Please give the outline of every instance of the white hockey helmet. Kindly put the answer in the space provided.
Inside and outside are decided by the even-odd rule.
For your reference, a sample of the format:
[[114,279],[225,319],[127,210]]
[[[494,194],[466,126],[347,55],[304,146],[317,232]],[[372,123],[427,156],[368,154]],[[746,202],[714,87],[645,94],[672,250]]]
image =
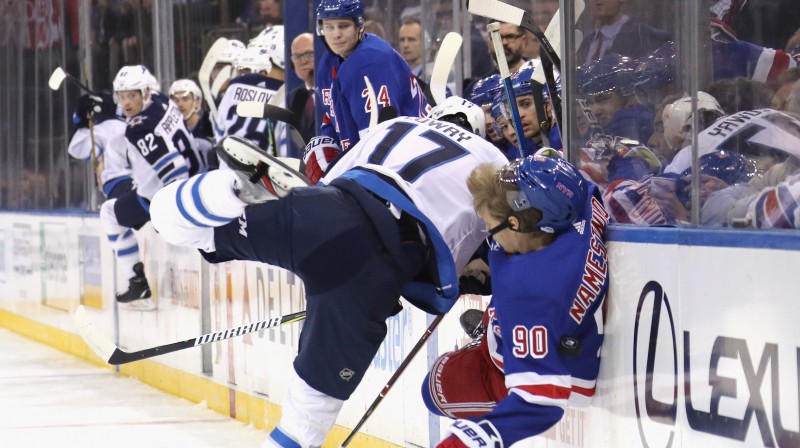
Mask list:
[[237,71],[241,71],[243,69],[248,69],[252,72],[257,73],[263,71],[269,73],[272,69],[272,64],[270,61],[269,53],[266,48],[253,46],[255,47],[248,47],[236,60],[234,67]]
[[193,97],[194,106],[191,111],[183,115],[186,120],[193,114],[199,112],[201,108],[201,104],[203,96],[199,87],[192,79],[178,79],[172,83],[169,89],[169,94],[170,98],[176,95],[183,95],[186,93],[191,93]]
[[238,40],[234,39],[230,39],[228,42],[228,46],[222,53],[217,60],[217,64],[235,64],[237,58],[245,51],[246,47],[244,43]]
[[281,69],[285,69],[285,56],[284,33],[284,25],[275,25],[267,27],[263,30],[254,38],[249,42],[248,47],[259,47],[266,48],[269,54],[270,62]]
[[485,115],[482,108],[458,96],[449,96],[442,103],[432,108],[428,116],[429,117],[437,120],[447,116],[462,116],[471,129],[470,130],[482,138],[486,137]]
[[115,92],[122,91],[137,90],[141,92],[144,108],[148,105],[151,99],[151,93],[158,92],[155,88],[158,84],[155,78],[147,68],[143,65],[123,66],[117,74],[113,82],[114,98],[115,102],[119,101]]
[[[664,107],[662,114],[664,133],[664,138],[668,145],[673,148],[684,140],[686,134],[691,127],[692,103],[692,99],[689,95],[677,100],[670,104]],[[698,112],[710,112],[721,117],[725,113],[716,99],[708,93],[698,90],[697,103]]]

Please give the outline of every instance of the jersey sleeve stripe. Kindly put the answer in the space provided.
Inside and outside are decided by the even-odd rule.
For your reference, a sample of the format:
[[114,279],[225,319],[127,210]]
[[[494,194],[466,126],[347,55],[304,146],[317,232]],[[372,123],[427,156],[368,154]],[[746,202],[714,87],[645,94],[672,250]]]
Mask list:
[[188,167],[184,166],[174,170],[173,172],[163,179],[163,180],[165,184],[169,184],[169,183],[183,175],[188,175],[189,169],[188,171]]
[[192,184],[191,192],[193,203],[198,212],[203,215],[203,217],[211,221],[219,223],[226,223],[230,222],[230,219],[212,214],[208,210],[203,203],[199,190],[199,185],[203,180],[207,173],[204,173],[195,180],[193,186]]
[[176,192],[176,203],[177,207],[183,218],[192,224],[199,227],[207,228],[212,226],[201,223],[192,217],[185,207],[183,199],[183,192],[187,182],[181,182]]
[[155,171],[159,171],[168,163],[175,158],[179,156],[182,156],[177,152],[173,152],[161,158],[153,167]]

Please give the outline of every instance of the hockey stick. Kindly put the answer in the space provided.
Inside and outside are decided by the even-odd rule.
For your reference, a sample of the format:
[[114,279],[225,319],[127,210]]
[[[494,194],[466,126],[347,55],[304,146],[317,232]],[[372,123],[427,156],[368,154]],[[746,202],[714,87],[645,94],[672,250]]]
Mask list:
[[127,352],[123,351],[97,329],[89,317],[83,305],[80,305],[74,313],[74,319],[77,325],[79,334],[91,349],[105,362],[112,365],[120,365],[210,343],[285,324],[292,323],[305,319],[306,315],[305,311],[295,313],[207,334],[183,341],[153,347],[133,352]]
[[443,102],[446,97],[447,80],[463,41],[462,36],[456,32],[449,32],[444,38],[437,53],[429,83],[431,94],[435,103],[434,106]]
[[233,70],[232,66],[224,66],[218,73],[210,89],[211,94],[213,99],[218,98],[223,85],[231,79]]
[[522,9],[497,0],[467,0],[467,9],[472,14],[490,18],[497,21],[514,24],[531,32],[537,37],[545,54],[550,60],[557,70],[561,71],[561,63],[559,54],[552,46],[550,41],[533,19],[532,15]]
[[209,109],[212,121],[215,127],[217,123],[217,110],[215,101],[212,95],[212,91],[210,85],[210,76],[219,58],[228,46],[228,39],[221,37],[212,45],[208,51],[198,72],[198,78],[200,86]]
[[445,315],[438,315],[428,327],[421,337],[407,355],[398,368],[388,381],[362,417],[347,437],[341,444],[341,448],[346,447],[358,433],[360,429],[366,421],[372,414],[383,399],[388,393],[391,388],[410,363],[439,324],[443,319]]
[[498,68],[506,95],[513,124],[518,140],[518,147],[521,157],[525,157],[533,153],[527,145],[516,101],[516,97],[513,90],[509,69],[499,31],[499,22],[492,22],[487,27],[495,52]]
[[370,129],[377,125],[379,120],[379,114],[376,96],[372,85],[368,77],[364,75],[364,80],[366,84],[366,87],[368,99],[371,106],[370,113],[370,118],[369,127]]
[[295,113],[287,109],[269,103],[265,103],[254,101],[245,101],[237,104],[236,110],[236,114],[243,117],[266,118],[275,121],[283,122],[287,124],[287,131],[293,144],[300,148],[304,148],[306,143],[298,130],[300,127],[300,121]]
[[79,87],[84,91],[92,96],[92,99],[98,102],[102,102],[102,97],[98,94],[82,83],[76,78],[66,72],[59,66],[52,73],[48,81],[48,85],[51,90],[55,91],[59,89],[65,80],[68,80]]

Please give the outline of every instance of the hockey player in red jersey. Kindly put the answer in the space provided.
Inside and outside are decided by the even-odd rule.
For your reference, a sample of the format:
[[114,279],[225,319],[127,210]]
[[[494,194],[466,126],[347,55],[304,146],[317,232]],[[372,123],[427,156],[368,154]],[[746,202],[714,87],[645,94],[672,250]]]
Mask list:
[[438,448],[508,447],[521,440],[542,433],[561,419],[567,406],[587,406],[594,394],[603,337],[603,305],[609,283],[604,234],[608,216],[602,205],[597,187],[584,179],[577,169],[557,156],[533,155],[516,161],[499,171],[493,165],[482,165],[473,171],[468,181],[475,209],[486,224],[488,235],[492,238],[488,257],[492,280],[492,298],[482,320],[486,330],[479,343],[439,356],[422,385],[423,400],[431,413],[456,419]]

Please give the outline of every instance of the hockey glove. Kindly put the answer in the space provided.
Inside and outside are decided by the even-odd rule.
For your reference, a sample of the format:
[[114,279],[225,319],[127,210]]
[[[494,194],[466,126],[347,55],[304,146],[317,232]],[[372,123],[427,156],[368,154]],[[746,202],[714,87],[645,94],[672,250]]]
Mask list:
[[338,156],[341,150],[337,142],[331,137],[323,136],[313,137],[306,147],[303,158],[306,176],[312,185],[316,184],[325,173],[328,168],[331,161]]
[[439,443],[436,448],[503,448],[503,443],[501,438],[492,424],[486,420],[476,423],[469,420],[457,419],[448,429],[450,435]]

